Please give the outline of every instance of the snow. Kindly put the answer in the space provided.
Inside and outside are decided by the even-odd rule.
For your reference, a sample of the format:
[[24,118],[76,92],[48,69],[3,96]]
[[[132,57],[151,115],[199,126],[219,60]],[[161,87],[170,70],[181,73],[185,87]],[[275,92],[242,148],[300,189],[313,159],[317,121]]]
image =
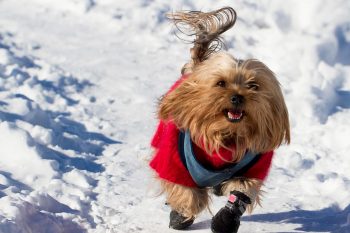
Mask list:
[[[190,9],[207,11],[228,5],[234,7],[239,15],[235,28],[224,34],[229,52],[235,56],[243,59],[254,57],[264,61],[276,74],[281,83],[290,114],[292,130],[292,145],[278,148],[270,175],[264,187],[266,192],[262,205],[250,216],[244,216],[239,232],[350,232],[350,143],[350,78],[350,2],[345,0],[273,1],[194,1],[190,0],[164,1],[65,0],[59,1],[37,0],[1,0],[0,6],[0,233],[87,232],[106,233],[150,232],[154,233],[175,232],[167,228],[169,207],[164,205],[164,197],[156,196],[157,188],[147,164],[151,156],[149,142],[156,125],[156,107],[158,99],[179,76],[181,67],[189,57],[189,45],[181,42],[174,35],[174,29],[164,16],[165,12]],[[190,229],[197,232],[209,232],[211,215],[204,211]],[[211,208],[214,213],[225,203],[225,198],[214,198]]]

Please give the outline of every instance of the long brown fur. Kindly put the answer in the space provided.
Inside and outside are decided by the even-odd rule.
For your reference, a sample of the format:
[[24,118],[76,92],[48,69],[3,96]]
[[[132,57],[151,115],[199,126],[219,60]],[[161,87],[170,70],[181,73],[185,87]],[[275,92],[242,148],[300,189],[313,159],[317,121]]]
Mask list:
[[165,181],[166,180],[161,180],[162,193],[165,193],[167,202],[173,209],[180,213],[184,216],[190,219],[194,217],[206,208],[207,208],[210,200],[207,189],[191,188]]
[[[290,138],[288,113],[279,84],[273,73],[261,62],[252,59],[246,60],[240,67],[234,58],[226,53],[221,52],[214,54],[208,59],[196,66],[192,74],[173,91],[164,97],[161,101],[159,109],[159,118],[166,121],[171,120],[181,129],[189,129],[193,140],[199,147],[203,142],[207,152],[211,153],[221,147],[229,147],[231,143],[236,145],[236,150],[231,162],[240,161],[247,149],[258,152],[267,152],[275,149],[284,142],[290,142]],[[227,120],[223,113],[224,109],[231,108],[230,96],[235,93],[245,96],[246,102],[244,109],[245,113],[244,119],[238,123],[232,123]],[[225,80],[228,85],[224,88],[216,86],[217,82]],[[258,85],[259,90],[250,90],[248,86],[252,83]]]
[[[254,59],[249,59],[241,62],[225,52],[218,52],[215,43],[221,43],[220,34],[232,27],[236,20],[236,12],[231,8],[223,8],[209,13],[197,12],[185,12],[173,13],[169,15],[179,29],[181,24],[187,25],[192,33],[186,35],[195,35],[194,46],[191,50],[191,61],[185,65],[182,72],[188,76],[177,88],[166,95],[162,98],[159,105],[158,116],[160,120],[174,122],[179,129],[190,130],[193,142],[202,147],[210,154],[222,147],[229,148],[236,147],[232,151],[232,158],[229,162],[237,162],[241,160],[247,150],[264,153],[275,149],[283,143],[290,143],[290,134],[288,113],[279,84],[273,72],[263,63]],[[191,219],[208,206],[210,200],[207,189],[191,188],[175,184],[159,179],[164,192],[167,196],[167,201],[173,209]],[[227,195],[230,191],[238,190],[249,196],[253,202],[247,209],[251,211],[255,205],[260,203],[262,181],[255,179],[237,178],[225,182],[222,187],[222,191]],[[234,123],[228,121],[224,113],[226,109],[232,109],[231,95],[242,95],[245,101],[243,108],[244,116],[240,122]],[[225,82],[225,86],[217,86],[220,81]]]

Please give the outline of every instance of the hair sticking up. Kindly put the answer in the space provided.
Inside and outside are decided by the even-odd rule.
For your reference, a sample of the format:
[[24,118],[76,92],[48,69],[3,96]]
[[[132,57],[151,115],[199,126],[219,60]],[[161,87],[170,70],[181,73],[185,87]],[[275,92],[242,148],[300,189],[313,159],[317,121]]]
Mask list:
[[210,54],[221,49],[224,45],[220,35],[229,29],[235,24],[237,16],[235,10],[230,7],[226,7],[213,11],[207,13],[199,11],[177,12],[167,14],[167,17],[172,20],[179,31],[187,36],[195,36],[195,40],[191,41],[194,45],[190,50],[191,56],[191,61],[182,67],[182,74],[191,73],[193,68],[198,64],[208,58]]

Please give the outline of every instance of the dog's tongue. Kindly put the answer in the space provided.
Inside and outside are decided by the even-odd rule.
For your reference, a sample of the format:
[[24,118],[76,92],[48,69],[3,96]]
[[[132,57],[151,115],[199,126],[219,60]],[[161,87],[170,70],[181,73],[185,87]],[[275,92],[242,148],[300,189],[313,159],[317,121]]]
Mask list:
[[242,116],[242,111],[240,110],[229,110],[228,113],[228,117],[231,119],[240,119]]

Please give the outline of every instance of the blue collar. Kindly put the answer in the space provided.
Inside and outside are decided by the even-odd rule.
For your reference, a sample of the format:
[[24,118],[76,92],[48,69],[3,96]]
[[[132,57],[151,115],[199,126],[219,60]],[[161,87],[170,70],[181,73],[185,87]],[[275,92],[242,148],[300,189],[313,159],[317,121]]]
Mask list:
[[254,153],[249,151],[245,154],[242,160],[237,163],[234,163],[228,167],[220,170],[213,170],[206,168],[197,160],[193,150],[191,136],[188,130],[184,132],[180,130],[178,141],[179,152],[182,162],[190,174],[195,183],[200,187],[212,187],[232,178],[241,176],[259,160],[261,154]]

